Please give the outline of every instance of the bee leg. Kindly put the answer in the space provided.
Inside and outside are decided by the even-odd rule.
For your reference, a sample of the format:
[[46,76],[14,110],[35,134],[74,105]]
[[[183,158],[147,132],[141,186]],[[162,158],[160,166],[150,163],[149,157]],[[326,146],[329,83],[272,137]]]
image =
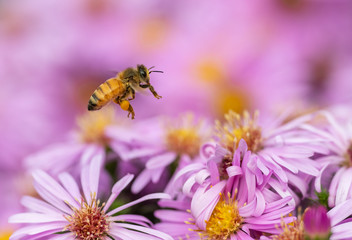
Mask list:
[[152,93],[153,93],[154,97],[156,97],[158,99],[162,98],[162,96],[159,96],[156,91],[155,91],[153,86],[151,85],[149,85],[149,88]]
[[132,88],[130,88],[130,91],[132,95],[132,98],[128,99],[131,100],[135,99],[135,90]]
[[131,113],[131,120],[132,119],[136,118],[135,117],[134,109],[133,108],[131,104],[129,104],[128,112],[129,112],[127,117],[129,117]]

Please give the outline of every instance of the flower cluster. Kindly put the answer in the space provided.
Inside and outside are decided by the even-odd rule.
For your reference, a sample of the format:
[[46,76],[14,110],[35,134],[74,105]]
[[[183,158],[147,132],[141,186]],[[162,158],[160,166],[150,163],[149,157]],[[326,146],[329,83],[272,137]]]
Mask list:
[[[261,119],[258,112],[251,114],[246,111],[241,114],[231,111],[225,115],[224,120],[217,120],[214,126],[204,119],[197,118],[188,112],[175,121],[167,118],[157,118],[147,119],[133,124],[117,121],[112,109],[108,109],[84,116],[78,122],[78,129],[68,141],[56,144],[28,157],[26,161],[34,180],[33,184],[39,199],[27,195],[21,202],[30,211],[11,216],[8,222],[25,224],[11,235],[10,239],[103,239],[194,239],[217,240],[244,239],[352,239],[351,225],[352,221],[351,155],[352,123],[347,116],[348,110],[344,109],[342,114],[335,114],[334,109],[321,110],[293,117],[293,113],[281,115],[275,118]],[[153,203],[136,204],[151,199],[160,199],[157,205]],[[132,181],[131,190],[122,192]],[[120,179],[110,188],[111,181]],[[134,181],[131,172],[138,175]],[[136,193],[142,196],[135,200]],[[76,184],[79,178],[82,185]]]

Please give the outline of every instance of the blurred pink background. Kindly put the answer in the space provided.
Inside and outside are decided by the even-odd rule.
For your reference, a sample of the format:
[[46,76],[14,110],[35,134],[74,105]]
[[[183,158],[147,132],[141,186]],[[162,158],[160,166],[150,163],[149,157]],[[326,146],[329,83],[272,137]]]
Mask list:
[[[198,115],[212,119],[219,118],[230,109],[238,111],[259,109],[264,115],[279,112],[292,106],[299,112],[339,104],[350,104],[352,96],[352,2],[348,0],[328,1],[285,0],[261,1],[212,1],[112,0],[12,0],[0,2],[0,133],[0,191],[1,195],[0,236],[12,230],[7,224],[8,215],[19,211],[19,197],[31,191],[26,185],[27,174],[22,164],[23,158],[41,148],[64,138],[75,125],[77,117],[86,112],[89,98],[98,85],[125,68],[143,64],[165,72],[151,74],[151,82],[162,99],[157,101],[151,94],[147,96],[138,94],[132,103],[136,113],[136,122],[146,118],[160,115],[177,116],[182,112],[191,111]],[[117,107],[118,114],[124,119],[128,114]]]

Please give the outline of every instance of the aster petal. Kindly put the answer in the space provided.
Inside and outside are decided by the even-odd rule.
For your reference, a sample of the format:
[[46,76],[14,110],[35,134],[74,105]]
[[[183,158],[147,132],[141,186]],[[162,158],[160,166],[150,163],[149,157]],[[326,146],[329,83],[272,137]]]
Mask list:
[[86,146],[81,157],[80,162],[80,166],[83,167],[90,164],[91,160],[97,155],[102,155],[104,150],[101,146],[94,144],[89,144],[91,145],[86,145]]
[[92,201],[92,197],[95,197],[91,194],[97,194],[98,189],[98,185],[102,161],[101,156],[97,155],[98,156],[93,156],[90,164],[86,166],[82,169],[81,179],[81,183],[84,195],[87,202],[89,203]]
[[195,179],[198,184],[203,184],[205,180],[209,177],[209,171],[207,169],[203,169],[201,170],[195,175]]
[[114,225],[124,228],[131,229],[133,229],[137,231],[148,233],[148,234],[153,235],[159,238],[167,240],[173,240],[173,238],[169,235],[167,234],[154,229],[146,228],[141,226],[129,224],[123,223],[115,223]]
[[240,175],[244,172],[242,172],[242,168],[237,166],[231,166],[227,168],[226,171],[229,177],[238,176],[236,175]]
[[49,203],[56,208],[60,210],[64,213],[66,213],[68,214],[72,212],[72,208],[71,210],[63,201],[59,199],[54,195],[49,192],[40,185],[38,183],[34,182],[33,185],[37,192],[45,201]]
[[164,168],[159,168],[157,169],[152,169],[153,174],[152,175],[151,179],[153,183],[157,183],[159,180],[161,176],[164,171]]
[[150,158],[147,163],[146,166],[147,169],[152,169],[165,167],[171,163],[176,159],[177,155],[176,153],[171,152],[167,152]]
[[[182,211],[176,210],[156,210],[154,213],[155,217],[159,218],[161,220],[166,220],[172,222],[184,222],[185,220],[189,220],[189,219],[191,216],[191,214],[187,212],[180,210]],[[169,217],[172,216],[172,218]]]
[[[27,208],[33,211],[35,211],[41,213],[46,213],[55,214],[60,212],[57,209],[45,202],[36,198],[34,198],[30,196],[24,196],[21,200],[21,204]],[[62,214],[61,212],[60,214]]]
[[[71,195],[74,199],[79,200],[81,197],[79,187],[73,177],[69,174],[65,172],[65,173],[60,174],[58,177],[63,186],[67,191],[67,192],[71,194]],[[79,204],[78,204],[74,206],[77,208],[79,207]]]
[[[274,179],[270,179],[268,183],[282,198],[289,197],[293,197],[289,191],[290,190],[283,191],[283,187],[278,181]],[[290,203],[289,201],[289,205],[295,205],[295,203],[294,199],[291,199]]]
[[176,172],[174,176],[174,181],[172,182],[175,182],[181,177],[185,175],[190,172],[196,171],[201,169],[204,168],[204,164],[200,163],[193,163],[191,164],[190,164],[182,168],[178,171]]
[[[190,231],[190,229],[195,229],[195,226],[190,224],[185,224],[184,222],[178,223],[169,223],[161,222],[163,223],[158,223],[154,225],[154,228],[157,230],[168,233],[169,234],[175,238],[173,239],[194,239],[193,237],[197,237],[195,239],[199,239],[199,237],[196,233],[195,231]],[[195,235],[197,236],[192,236]]]
[[350,199],[336,206],[330,210],[327,214],[331,221],[331,226],[334,226],[352,214],[352,199]]
[[196,182],[196,177],[197,176],[193,175],[189,177],[183,185],[182,187],[182,191],[185,195],[190,196],[192,196],[192,192],[191,194],[192,188]]
[[54,236],[50,237],[50,240],[70,240],[72,239],[72,235],[70,234],[56,234],[56,236]]
[[256,208],[254,212],[253,211],[253,216],[257,216],[257,217],[263,214],[264,211],[266,206],[265,207],[266,203],[263,195],[259,190],[256,189],[255,191],[256,201],[257,205],[256,203]]
[[50,176],[48,174],[41,170],[37,170],[33,171],[33,177],[35,181],[38,185],[42,187],[54,196],[59,199],[63,201],[66,201],[73,206],[75,206],[76,202],[68,192],[58,183]]
[[138,193],[150,182],[153,172],[152,170],[148,169],[144,169],[136,178],[133,184],[132,185],[131,190],[134,194]]
[[272,211],[280,209],[285,205],[291,201],[292,199],[292,197],[287,197],[280,199],[276,201],[272,202],[266,204],[265,212],[264,213],[272,212]]
[[252,200],[254,201],[252,201],[246,205],[242,207],[239,208],[239,212],[240,216],[244,217],[246,218],[251,216],[255,210],[256,208],[256,201]]
[[177,201],[169,199],[163,199],[158,202],[158,204],[160,207],[169,208],[180,209],[178,210],[190,209],[190,203],[186,201]]
[[330,184],[329,191],[328,203],[330,207],[334,207],[336,205],[335,200],[337,192],[338,186],[340,182],[341,177],[346,169],[345,167],[341,167],[335,174],[335,175],[332,180]]
[[212,184],[214,185],[220,181],[219,171],[216,163],[215,160],[209,160],[208,163],[208,170],[210,174],[211,181],[211,185]]
[[13,215],[9,218],[9,222],[12,223],[37,223],[56,222],[61,222],[59,221],[67,222],[67,221],[62,215],[58,214],[53,215],[38,213],[20,213],[18,214]]
[[290,183],[294,186],[302,193],[302,194],[304,198],[306,194],[308,190],[308,188],[307,179],[299,175],[294,174],[290,173],[286,173],[286,174],[288,178]]
[[335,201],[335,205],[341,204],[342,203],[347,200],[348,194],[350,193],[350,189],[352,184],[352,168],[348,168],[342,173],[337,189]]
[[223,188],[225,187],[226,183],[225,181],[222,181],[207,190],[206,189],[207,186],[201,187],[203,188],[198,188],[193,198],[191,203],[191,207],[192,213],[195,218],[198,218],[207,207],[208,209],[208,204],[214,199],[219,199],[219,193],[222,192]]
[[332,229],[333,235],[332,233],[331,239],[351,239],[352,237],[352,230],[351,232],[352,226],[352,222],[346,222],[348,223],[344,223],[334,226]]
[[[19,229],[12,234],[9,239],[12,240],[22,239],[26,236],[30,235],[34,235],[34,239],[38,239],[38,234],[43,237],[46,236],[50,236],[50,235],[60,231],[65,227],[61,226],[56,223],[49,223],[47,224],[43,224],[26,226],[22,228]],[[27,237],[25,238],[28,239]]]
[[123,189],[125,189],[129,183],[133,180],[134,176],[133,174],[127,174],[117,182],[114,185],[112,189],[112,193],[106,203],[103,209],[103,211],[107,211],[115,199],[116,199]]
[[129,207],[144,201],[154,199],[168,199],[171,197],[167,194],[163,193],[152,193],[154,194],[149,194],[142,197],[136,200],[123,205],[107,213],[107,214],[111,216],[118,212],[119,212]]
[[118,221],[127,222],[131,222],[148,227],[153,223],[147,218],[143,216],[131,214],[123,214],[125,215],[111,216],[110,219],[112,221]]
[[[85,147],[83,144],[68,144],[57,144],[50,146],[45,150],[32,155],[26,158],[24,161],[26,168],[38,168],[47,170],[51,171],[55,175],[61,172],[78,159]],[[52,168],[53,165],[56,168]]]

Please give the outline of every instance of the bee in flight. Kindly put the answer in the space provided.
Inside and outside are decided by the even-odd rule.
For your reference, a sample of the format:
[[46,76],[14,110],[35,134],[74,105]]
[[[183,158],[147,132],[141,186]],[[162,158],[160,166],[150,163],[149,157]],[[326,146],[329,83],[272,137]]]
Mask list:
[[131,114],[131,118],[134,119],[135,115],[133,108],[129,102],[135,98],[135,92],[143,89],[148,88],[157,99],[161,98],[154,89],[150,82],[150,73],[155,72],[163,72],[161,71],[151,71],[152,67],[148,69],[143,65],[137,65],[137,68],[128,68],[121,72],[117,73],[116,77],[108,79],[97,88],[93,93],[89,100],[88,107],[89,111],[99,110],[100,109],[112,100],[116,103],[120,105],[122,109],[128,111],[128,118]]

